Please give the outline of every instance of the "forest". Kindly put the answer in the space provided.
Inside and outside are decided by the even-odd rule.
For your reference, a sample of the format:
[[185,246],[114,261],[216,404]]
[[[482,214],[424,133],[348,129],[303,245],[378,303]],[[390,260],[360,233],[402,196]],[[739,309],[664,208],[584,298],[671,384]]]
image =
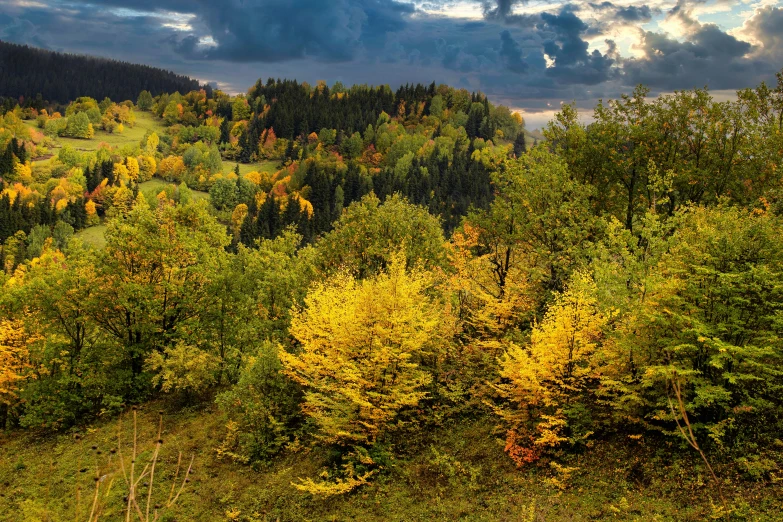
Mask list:
[[778,520],[783,499],[783,184],[783,71],[775,84],[751,86],[720,102],[705,88],[651,97],[646,87],[598,104],[589,115],[566,103],[535,140],[518,114],[478,93],[439,85],[371,86],[260,80],[243,95],[200,89],[144,88],[126,100],[84,90],[62,107],[52,103],[7,107],[0,119],[0,482],[0,520],[505,520]]
[[136,98],[141,91],[147,90],[156,95],[163,93],[188,92],[202,87],[198,82],[190,78],[150,66],[133,64],[95,57],[57,52],[4,41],[0,42],[0,103],[6,110],[13,109],[17,103],[24,107],[31,106],[39,110],[52,103],[67,104],[82,95],[100,99],[107,97],[118,100]]

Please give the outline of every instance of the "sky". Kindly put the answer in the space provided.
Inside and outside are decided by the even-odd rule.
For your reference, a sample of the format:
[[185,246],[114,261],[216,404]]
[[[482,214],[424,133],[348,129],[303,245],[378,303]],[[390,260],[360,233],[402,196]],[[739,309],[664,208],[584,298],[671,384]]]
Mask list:
[[96,55],[166,68],[213,84],[230,93],[244,92],[259,78],[291,78],[312,83],[318,81],[373,84],[440,83],[486,93],[492,101],[522,112],[530,129],[542,126],[565,101],[589,110],[597,100],[615,98],[643,82],[654,94],[708,86],[718,98],[766,80],[769,84],[783,65],[783,0],[574,0],[569,2],[557,0],[0,0],[0,39],[60,51]]

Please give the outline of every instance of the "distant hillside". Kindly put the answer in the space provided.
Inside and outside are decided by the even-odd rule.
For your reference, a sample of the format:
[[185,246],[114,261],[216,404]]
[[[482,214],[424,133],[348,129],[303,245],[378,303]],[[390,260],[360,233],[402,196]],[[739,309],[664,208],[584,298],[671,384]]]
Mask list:
[[40,94],[43,99],[52,102],[65,103],[80,96],[89,96],[100,100],[106,97],[119,101],[130,99],[135,101],[140,91],[147,90],[154,95],[178,91],[184,93],[202,88],[198,81],[162,69],[90,56],[61,53],[0,41],[0,97],[17,98],[21,96],[33,98]]

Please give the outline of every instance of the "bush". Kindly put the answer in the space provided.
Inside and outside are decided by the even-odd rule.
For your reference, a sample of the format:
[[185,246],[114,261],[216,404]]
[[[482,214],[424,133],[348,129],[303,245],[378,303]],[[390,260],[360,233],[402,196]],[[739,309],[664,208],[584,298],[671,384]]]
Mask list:
[[165,393],[176,392],[184,394],[191,397],[204,392],[217,382],[217,378],[219,371],[219,361],[217,357],[197,347],[180,342],[174,346],[166,348],[163,353],[156,351],[151,354],[147,361],[147,367],[150,371],[157,372],[153,379],[153,384],[160,386]]
[[299,386],[282,374],[282,366],[278,353],[281,348],[269,342],[265,342],[256,356],[250,357],[242,370],[239,382],[228,391],[219,395],[216,401],[229,417],[229,436],[219,450],[220,454],[245,462],[253,462],[264,461],[278,453],[293,439],[302,421],[299,405],[303,396]]

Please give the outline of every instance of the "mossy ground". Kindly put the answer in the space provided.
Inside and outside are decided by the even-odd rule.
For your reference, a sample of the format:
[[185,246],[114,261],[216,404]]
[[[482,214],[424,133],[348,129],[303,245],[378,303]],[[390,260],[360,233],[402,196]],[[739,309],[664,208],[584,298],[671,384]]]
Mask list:
[[[579,521],[602,520],[655,521],[707,521],[718,513],[719,499],[700,461],[686,451],[673,446],[653,454],[638,443],[601,443],[580,455],[569,455],[560,460],[565,465],[578,468],[562,489],[552,483],[553,473],[544,463],[522,470],[515,468],[504,453],[491,419],[462,420],[400,441],[382,474],[373,483],[347,496],[317,500],[291,486],[300,477],[316,477],[323,469],[322,451],[308,448],[283,456],[259,470],[219,458],[215,450],[225,434],[224,418],[213,406],[202,410],[164,412],[163,448],[156,473],[155,497],[168,497],[179,451],[186,457],[195,453],[194,473],[175,510],[161,518],[168,521],[383,521]],[[0,522],[73,520],[79,508],[84,518],[92,497],[96,463],[101,465],[103,491],[111,484],[102,521],[122,520],[124,484],[115,455],[112,466],[105,466],[120,434],[124,454],[129,456],[132,437],[131,417],[125,413],[120,423],[116,418],[99,421],[79,432],[84,436],[78,441],[72,433],[46,436],[12,432],[0,436]],[[734,514],[725,520],[779,521],[783,497],[779,484],[746,481],[725,466],[717,468]],[[142,408],[139,415],[139,440],[143,461],[153,449],[160,403]],[[82,500],[77,508],[77,489]]]

